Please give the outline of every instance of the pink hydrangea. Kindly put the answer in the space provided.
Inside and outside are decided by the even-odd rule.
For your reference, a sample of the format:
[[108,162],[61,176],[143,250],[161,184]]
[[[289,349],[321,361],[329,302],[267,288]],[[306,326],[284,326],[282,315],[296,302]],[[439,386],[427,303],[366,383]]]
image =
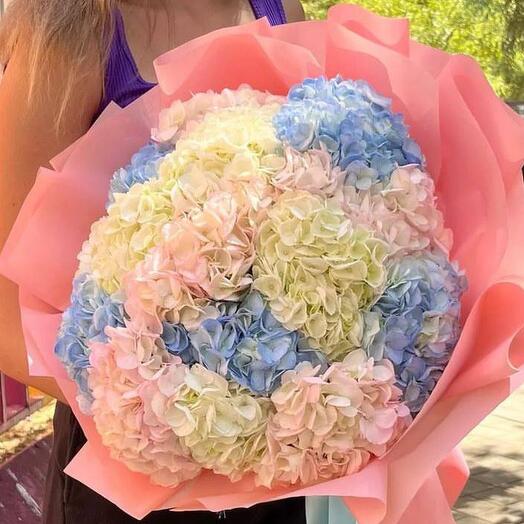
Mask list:
[[[191,460],[188,451],[167,425],[161,422],[148,407],[150,403],[151,391],[157,388],[157,382],[145,379],[139,371],[139,366],[128,365],[126,369],[118,366],[116,360],[117,352],[115,346],[124,344],[120,343],[93,344],[90,358],[92,367],[90,371],[89,384],[93,395],[92,412],[96,426],[104,444],[110,449],[112,457],[125,463],[131,470],[149,475],[154,483],[167,486],[173,486],[197,476],[200,472],[200,467]],[[173,357],[171,363],[166,369],[184,369],[180,360]]]
[[312,193],[327,196],[333,195],[342,182],[343,173],[340,168],[331,166],[331,155],[324,149],[314,149],[301,153],[290,147],[286,147],[285,152],[285,164],[282,170],[273,179],[273,184],[281,190],[301,190],[308,191]]
[[368,226],[383,238],[389,245],[393,252],[410,252],[425,249],[432,245],[448,252],[452,243],[451,231],[445,228],[442,212],[436,207],[434,180],[417,166],[404,166],[394,171],[388,184],[374,184],[369,191],[359,191],[353,186],[345,186],[337,191],[337,196],[348,216],[354,222]]
[[163,143],[174,143],[200,121],[207,112],[238,106],[248,106],[255,107],[272,103],[282,103],[286,98],[251,89],[248,85],[242,85],[237,90],[225,89],[219,93],[209,91],[195,94],[187,101],[176,100],[171,106],[160,111],[158,121],[158,127],[152,130],[152,137],[155,141]]
[[125,277],[126,310],[131,318],[130,322],[138,327],[145,327],[156,333],[161,333],[161,321],[166,319],[173,323],[181,323],[188,328],[197,325],[203,314],[208,300],[238,300],[251,285],[252,278],[249,272],[255,257],[255,230],[248,216],[249,210],[238,206],[230,193],[215,193],[201,208],[194,208],[192,212],[166,226],[163,232],[164,241],[151,251],[144,262]]
[[394,385],[395,380],[393,366],[389,361],[375,362],[362,351],[358,350],[351,353],[341,362],[332,364],[328,370],[322,374],[308,363],[301,364],[293,371],[284,373],[281,386],[271,397],[276,412],[270,419],[268,427],[268,450],[257,469],[257,483],[269,487],[277,484],[300,483],[305,484],[342,476],[359,471],[372,457],[382,455],[409,421],[409,412],[400,402],[400,392]]
[[163,257],[160,251],[156,250],[143,262],[138,265],[133,272],[128,273],[124,279],[124,287],[127,298],[125,305],[126,311],[130,318],[128,324],[138,330],[144,329],[159,335],[162,331],[162,318],[176,324],[181,323],[188,327],[197,325],[208,302],[202,290],[198,289],[190,289],[173,267],[169,258]]

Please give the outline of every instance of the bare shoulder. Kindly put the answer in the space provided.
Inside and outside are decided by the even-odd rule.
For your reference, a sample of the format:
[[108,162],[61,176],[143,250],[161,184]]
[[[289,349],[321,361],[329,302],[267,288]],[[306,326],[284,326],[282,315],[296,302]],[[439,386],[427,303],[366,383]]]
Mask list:
[[[27,50],[19,46],[11,56],[0,84],[0,189],[0,250],[5,241],[21,206],[35,179],[39,167],[48,165],[49,160],[77,139],[88,129],[99,102],[102,90],[100,77],[92,71],[87,71],[74,80],[71,90],[73,96],[64,104],[64,80],[68,75],[67,65],[60,60],[55,61],[49,70],[38,74],[31,95],[30,68],[30,58]],[[64,115],[60,126],[55,125],[62,110]]]
[[289,23],[302,21],[305,20],[305,15],[303,7],[300,0],[283,0],[283,4],[286,14],[287,20]]
[[[52,60],[46,70],[38,70],[35,74],[33,85],[31,85],[31,76],[29,50],[19,45],[11,57],[4,73],[0,87],[0,136],[10,136],[9,140],[0,141],[0,167],[12,156],[4,154],[7,149],[32,151],[26,160],[33,160],[38,163],[33,167],[38,168],[80,136],[88,129],[101,98],[102,92],[102,78],[96,69],[89,67],[78,69],[71,79],[70,90],[71,96],[64,100],[67,83],[65,79],[72,76],[69,70],[69,61],[57,56],[56,60]],[[55,122],[60,117],[63,110],[63,125],[55,126]]]

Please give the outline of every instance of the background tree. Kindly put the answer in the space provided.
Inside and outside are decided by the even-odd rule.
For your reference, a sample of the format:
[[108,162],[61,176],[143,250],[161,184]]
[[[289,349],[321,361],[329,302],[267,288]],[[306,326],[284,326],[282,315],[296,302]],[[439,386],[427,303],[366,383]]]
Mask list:
[[[520,100],[524,99],[524,0],[356,0],[354,2],[385,16],[406,17],[411,20],[411,28],[414,38],[426,44],[443,49],[449,52],[469,54],[478,60],[498,94],[508,99]],[[335,0],[304,0],[304,6],[309,17],[316,18],[323,17],[329,7],[339,2]]]

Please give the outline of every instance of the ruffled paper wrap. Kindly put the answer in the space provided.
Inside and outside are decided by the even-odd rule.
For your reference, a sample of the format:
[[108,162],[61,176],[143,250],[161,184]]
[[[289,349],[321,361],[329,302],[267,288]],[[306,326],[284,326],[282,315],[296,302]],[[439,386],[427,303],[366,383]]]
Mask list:
[[[444,524],[452,521],[450,508],[467,480],[467,468],[456,445],[523,380],[524,346],[524,194],[521,169],[524,157],[524,122],[494,95],[477,64],[469,57],[449,55],[410,40],[408,21],[382,18],[357,7],[345,5],[331,9],[327,20],[272,27],[264,20],[206,35],[158,58],[155,65],[160,85],[125,110],[111,106],[85,136],[52,162],[53,169],[41,169],[1,257],[1,272],[19,285],[22,317],[32,374],[56,377],[89,441],[67,467],[66,472],[139,519],[155,509],[220,511],[279,498],[309,495],[342,495],[360,524]],[[463,301],[464,330],[449,365],[421,414],[387,455],[353,475],[302,489],[292,488],[270,491],[256,486],[250,476],[235,484],[208,472],[176,489],[161,488],[112,459],[97,433],[93,420],[82,414],[75,401],[76,389],[54,356],[53,348],[62,313],[68,305],[78,254],[93,222],[103,215],[110,178],[148,140],[160,110],[176,99],[187,99],[192,93],[247,85],[284,96],[292,85],[307,77],[339,75],[353,79],[365,79],[380,93],[392,98],[394,110],[404,113],[412,135],[425,152],[447,225],[454,231],[455,247],[452,256],[465,269],[470,285]]]

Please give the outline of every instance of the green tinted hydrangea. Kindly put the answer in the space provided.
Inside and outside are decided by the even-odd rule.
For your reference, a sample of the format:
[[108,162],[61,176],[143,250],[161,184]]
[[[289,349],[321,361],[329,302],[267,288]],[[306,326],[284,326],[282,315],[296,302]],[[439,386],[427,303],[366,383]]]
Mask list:
[[360,346],[363,324],[360,310],[369,306],[382,290],[385,279],[384,262],[388,253],[386,244],[374,237],[370,231],[361,227],[353,227],[343,211],[335,201],[303,191],[290,191],[283,194],[269,211],[267,220],[261,225],[257,241],[257,257],[254,267],[254,286],[267,298],[273,315],[289,330],[303,330],[313,346],[319,348],[332,358],[341,358],[352,349]]

